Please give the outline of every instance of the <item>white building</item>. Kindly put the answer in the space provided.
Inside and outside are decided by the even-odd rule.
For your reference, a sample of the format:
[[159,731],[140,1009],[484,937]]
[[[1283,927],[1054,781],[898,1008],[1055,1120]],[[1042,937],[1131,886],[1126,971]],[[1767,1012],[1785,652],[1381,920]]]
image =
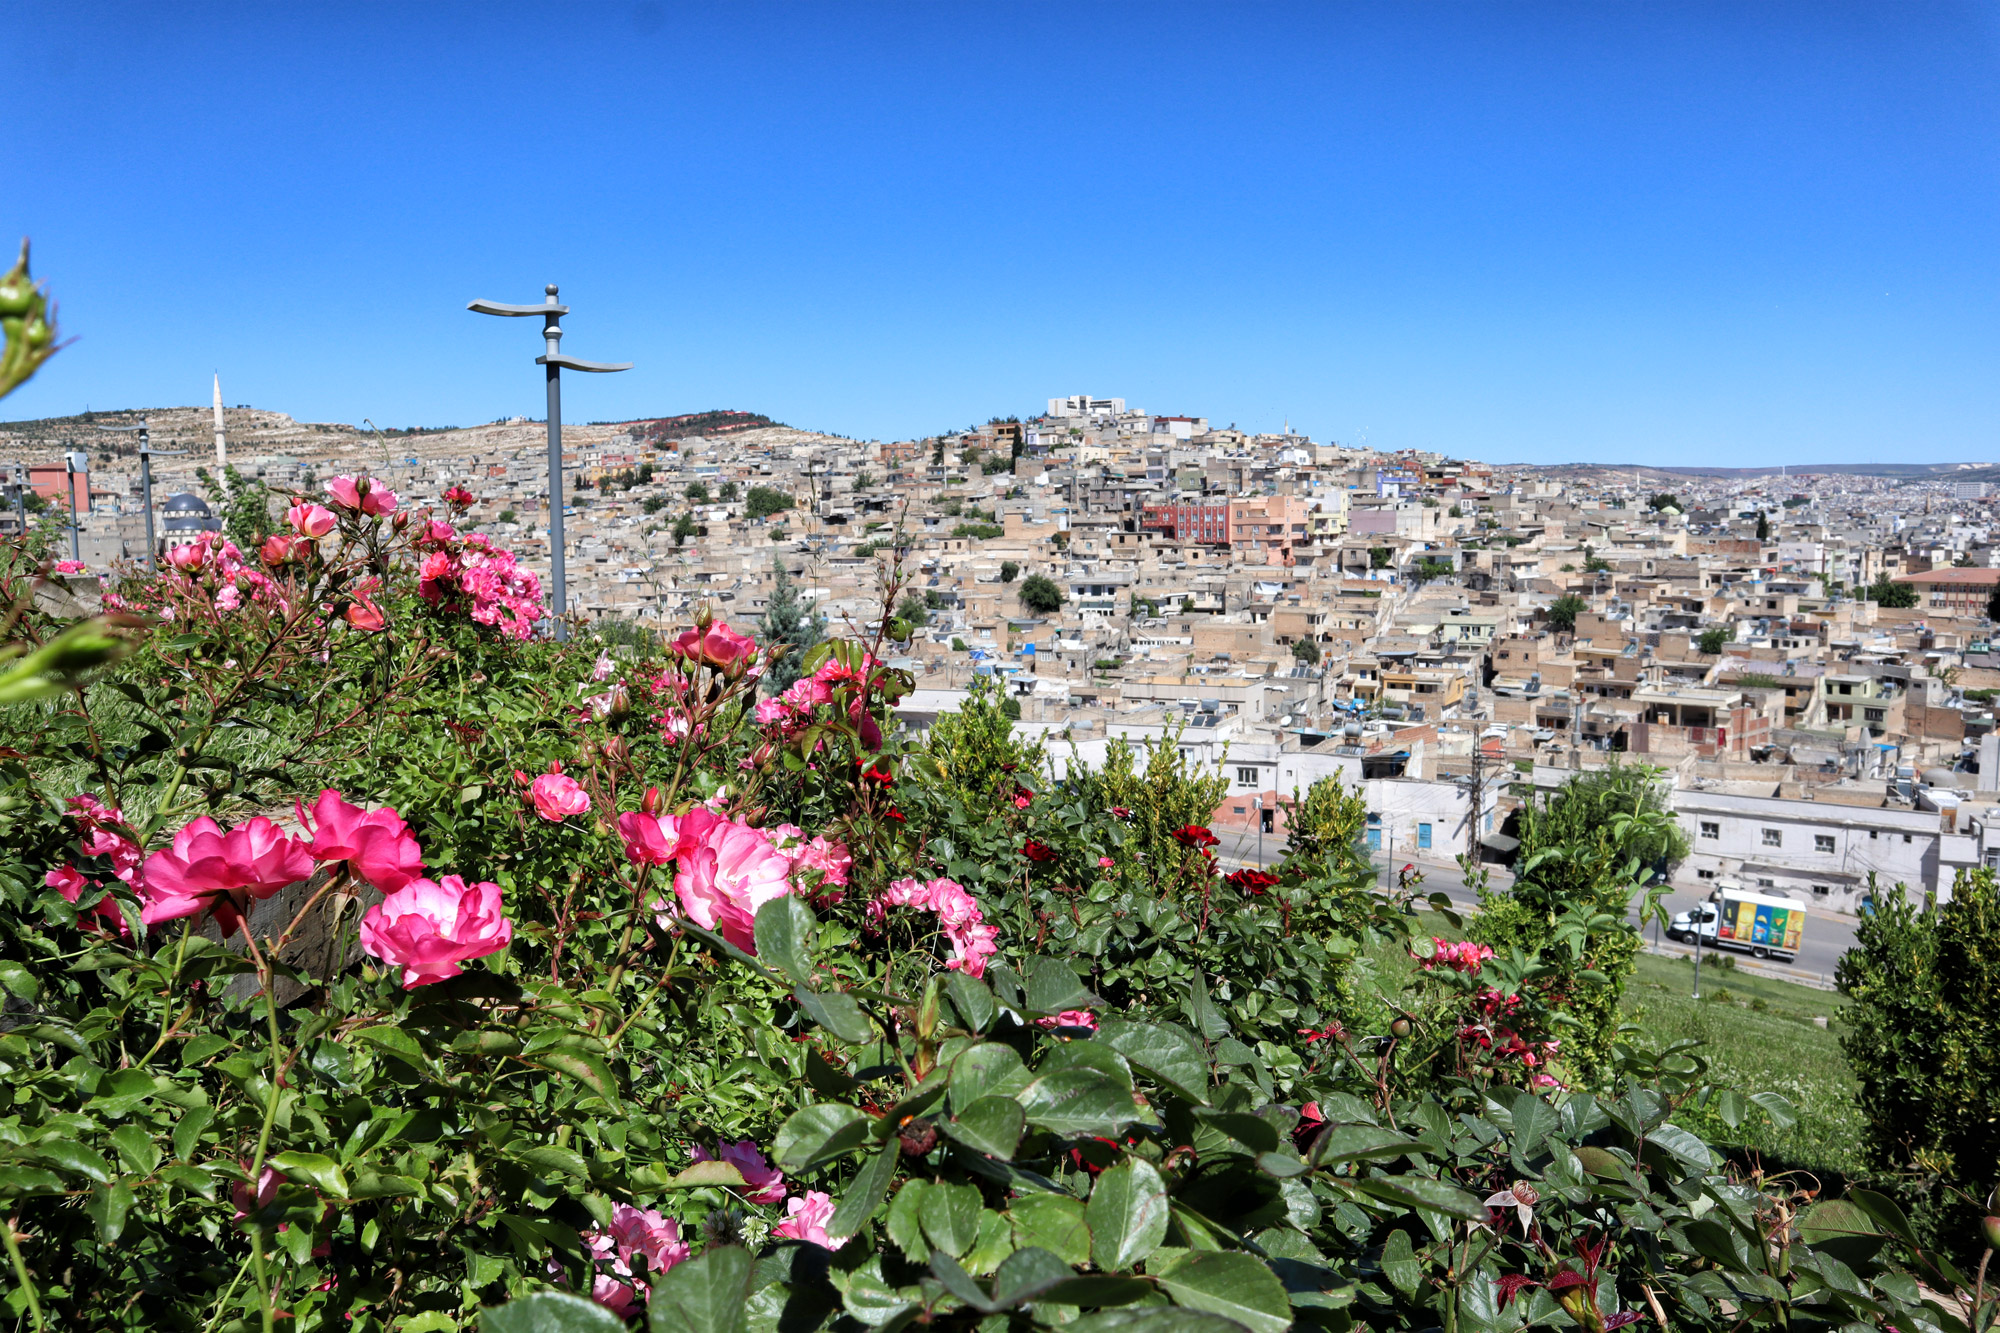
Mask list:
[[1841,910],[1855,911],[1873,875],[1883,889],[1901,882],[1915,892],[1949,894],[1956,871],[1981,863],[1981,833],[1971,826],[1961,831],[1938,810],[1859,806],[1807,800],[1731,795],[1684,790],[1673,793],[1674,812],[1693,849],[1677,877],[1699,887],[1726,875],[1752,888],[1785,892]]

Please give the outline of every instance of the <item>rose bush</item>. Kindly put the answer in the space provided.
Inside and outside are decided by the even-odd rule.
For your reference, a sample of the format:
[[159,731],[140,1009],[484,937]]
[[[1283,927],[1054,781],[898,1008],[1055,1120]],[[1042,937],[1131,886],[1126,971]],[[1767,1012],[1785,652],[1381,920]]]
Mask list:
[[1601,912],[1557,921],[1547,947],[1466,948],[1415,931],[1416,888],[1374,893],[1339,792],[1306,797],[1319,833],[1273,872],[1226,877],[1204,818],[1216,800],[1171,743],[1118,751],[1102,772],[1056,774],[983,695],[920,742],[892,721],[911,680],[878,657],[902,580],[890,569],[875,638],[818,645],[784,692],[759,700],[772,649],[704,614],[653,657],[527,634],[541,618],[512,563],[357,477],[294,503],[296,542],[258,564],[213,542],[160,575],[123,581],[108,650],[30,609],[41,566],[23,556],[0,571],[33,682],[0,716],[0,985],[6,992],[0,1186],[15,1319],[37,1328],[616,1329],[637,1318],[675,1331],[1064,1326],[1091,1330],[1583,1326],[1964,1329],[1969,1285],[1912,1240],[1894,1204],[1861,1190],[1834,1202],[1738,1166],[1680,1125],[1690,1112],[1786,1117],[1782,1099],[1708,1086],[1699,1052],[1620,1043],[1593,1066],[1568,1067],[1561,1033],[1595,936],[1627,927]]

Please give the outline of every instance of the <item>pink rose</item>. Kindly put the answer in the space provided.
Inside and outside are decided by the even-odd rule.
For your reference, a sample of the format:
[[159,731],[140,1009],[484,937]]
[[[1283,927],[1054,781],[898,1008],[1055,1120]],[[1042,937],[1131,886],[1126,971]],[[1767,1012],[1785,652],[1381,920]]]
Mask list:
[[259,1175],[256,1189],[253,1193],[248,1182],[239,1182],[231,1185],[231,1198],[236,1210],[232,1221],[242,1221],[266,1207],[275,1199],[279,1184],[286,1183],[287,1177],[267,1165]]
[[[286,512],[286,521],[300,536],[316,539],[331,531],[337,524],[337,517],[322,505],[310,502],[301,502],[291,506]],[[353,483],[348,479],[342,478],[337,480],[349,481],[350,488]]]
[[344,475],[335,477],[327,483],[327,493],[336,505],[373,516],[388,514],[397,508],[398,501],[395,493],[373,478],[360,479]]
[[[767,902],[792,892],[790,858],[776,848],[765,832],[698,806],[676,820],[660,820],[663,833],[671,823],[676,841],[674,856],[677,866],[674,888],[682,913],[700,927],[720,932],[731,944],[755,954],[753,929],[756,912]],[[662,925],[669,924],[672,912],[662,911]]]
[[211,910],[225,938],[238,928],[251,900],[268,898],[289,884],[308,878],[314,868],[307,842],[287,835],[266,817],[258,816],[226,832],[206,815],[192,822],[175,835],[171,848],[155,852],[145,862],[141,873],[142,921],[149,926]]
[[1109,869],[1115,867],[1115,862],[1113,858],[1106,856],[1099,856],[1097,863],[1100,869]]
[[886,907],[907,906],[934,913],[952,948],[952,955],[945,963],[946,970],[959,970],[976,979],[984,976],[986,961],[997,951],[997,928],[986,923],[976,901],[961,885],[945,877],[924,883],[910,878],[892,882],[882,895],[869,904],[866,915],[877,923],[887,922]]
[[754,640],[731,629],[724,623],[714,622],[705,633],[696,629],[687,630],[674,641],[673,649],[686,657],[704,662],[719,671],[734,673],[748,667],[756,651]]
[[585,813],[591,809],[590,797],[574,779],[560,773],[548,773],[537,777],[531,785],[531,800],[540,816],[550,822],[560,822],[568,816]]
[[637,865],[664,866],[672,860],[678,837],[674,821],[641,812],[630,812],[620,815],[617,822],[628,860]]
[[204,562],[205,550],[202,545],[190,543],[173,547],[167,553],[168,563],[180,572],[191,573],[199,569]]
[[1098,1022],[1092,1013],[1087,1010],[1065,1010],[1054,1016],[1037,1019],[1037,1025],[1046,1029],[1063,1028],[1087,1028],[1094,1033],[1098,1028]]
[[75,560],[62,560],[55,563],[53,567],[53,572],[60,575],[71,575],[84,573],[86,567],[83,562]]
[[759,1204],[771,1204],[782,1200],[787,1194],[783,1174],[771,1166],[752,1141],[744,1140],[733,1143],[718,1143],[713,1154],[698,1144],[693,1147],[693,1161],[721,1161],[736,1166],[748,1186],[744,1196],[748,1201]]
[[[115,901],[107,897],[78,916],[78,928],[87,932],[122,938],[129,936],[129,927]],[[101,886],[95,881],[88,879],[72,864],[47,872],[44,883],[47,887],[56,889],[65,900],[73,905],[79,902],[85,889],[96,890]]]
[[504,912],[499,885],[488,881],[466,886],[459,876],[445,876],[439,881],[415,878],[366,912],[359,931],[363,951],[380,960],[404,968],[404,989],[441,981],[458,974],[461,963],[496,952],[511,943],[512,927]]
[[348,861],[351,871],[386,893],[396,891],[416,879],[425,868],[421,851],[407,825],[393,808],[381,807],[365,811],[346,802],[335,790],[322,790],[309,817],[303,805],[294,803],[300,824],[312,834],[311,853],[316,861]]
[[612,1272],[594,1274],[591,1298],[622,1318],[629,1318],[650,1295],[650,1287],[634,1285],[633,1257],[643,1254],[649,1274],[662,1273],[690,1257],[691,1247],[681,1238],[677,1221],[655,1212],[622,1203],[614,1204],[609,1229],[586,1231],[582,1237],[595,1262],[607,1264]]
[[834,1204],[830,1196],[820,1191],[808,1191],[801,1197],[793,1197],[787,1204],[788,1217],[773,1228],[772,1235],[814,1243],[830,1250],[839,1250],[851,1237],[845,1237],[835,1240],[827,1235],[824,1227],[834,1214]]

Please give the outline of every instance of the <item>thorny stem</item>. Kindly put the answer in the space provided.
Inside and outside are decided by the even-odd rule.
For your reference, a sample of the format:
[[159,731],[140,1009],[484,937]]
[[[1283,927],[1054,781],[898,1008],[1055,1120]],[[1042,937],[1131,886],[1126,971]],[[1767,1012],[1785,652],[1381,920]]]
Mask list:
[[34,1328],[40,1333],[45,1327],[37,1289],[20,1248],[16,1224],[20,1220],[16,1217],[7,1220],[4,1224],[5,1242],[8,1253],[32,1318]]
[[[247,949],[253,959],[264,993],[271,1058],[271,1080],[264,1115],[250,1172],[250,1188],[253,1204],[257,1194],[277,1110],[283,1076],[282,1047],[276,1010],[273,973],[270,964],[259,950],[246,918],[242,924]],[[265,1270],[261,1227],[253,1224],[251,1234],[253,1259],[262,1308],[262,1320],[265,1333],[271,1333],[273,1325],[272,1295]]]

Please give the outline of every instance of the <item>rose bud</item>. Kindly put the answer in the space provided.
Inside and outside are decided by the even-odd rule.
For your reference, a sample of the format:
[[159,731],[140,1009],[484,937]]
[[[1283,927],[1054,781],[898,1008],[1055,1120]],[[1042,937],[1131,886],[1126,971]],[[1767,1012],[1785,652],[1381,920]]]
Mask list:
[[602,742],[600,749],[604,758],[613,765],[622,764],[629,756],[630,750],[629,743],[621,736],[612,735]]
[[657,816],[664,805],[661,790],[656,786],[650,786],[645,793],[641,803],[643,811],[649,815]]
[[1982,1229],[1986,1244],[1990,1247],[2000,1251],[2000,1217],[1989,1215],[1982,1220]]

